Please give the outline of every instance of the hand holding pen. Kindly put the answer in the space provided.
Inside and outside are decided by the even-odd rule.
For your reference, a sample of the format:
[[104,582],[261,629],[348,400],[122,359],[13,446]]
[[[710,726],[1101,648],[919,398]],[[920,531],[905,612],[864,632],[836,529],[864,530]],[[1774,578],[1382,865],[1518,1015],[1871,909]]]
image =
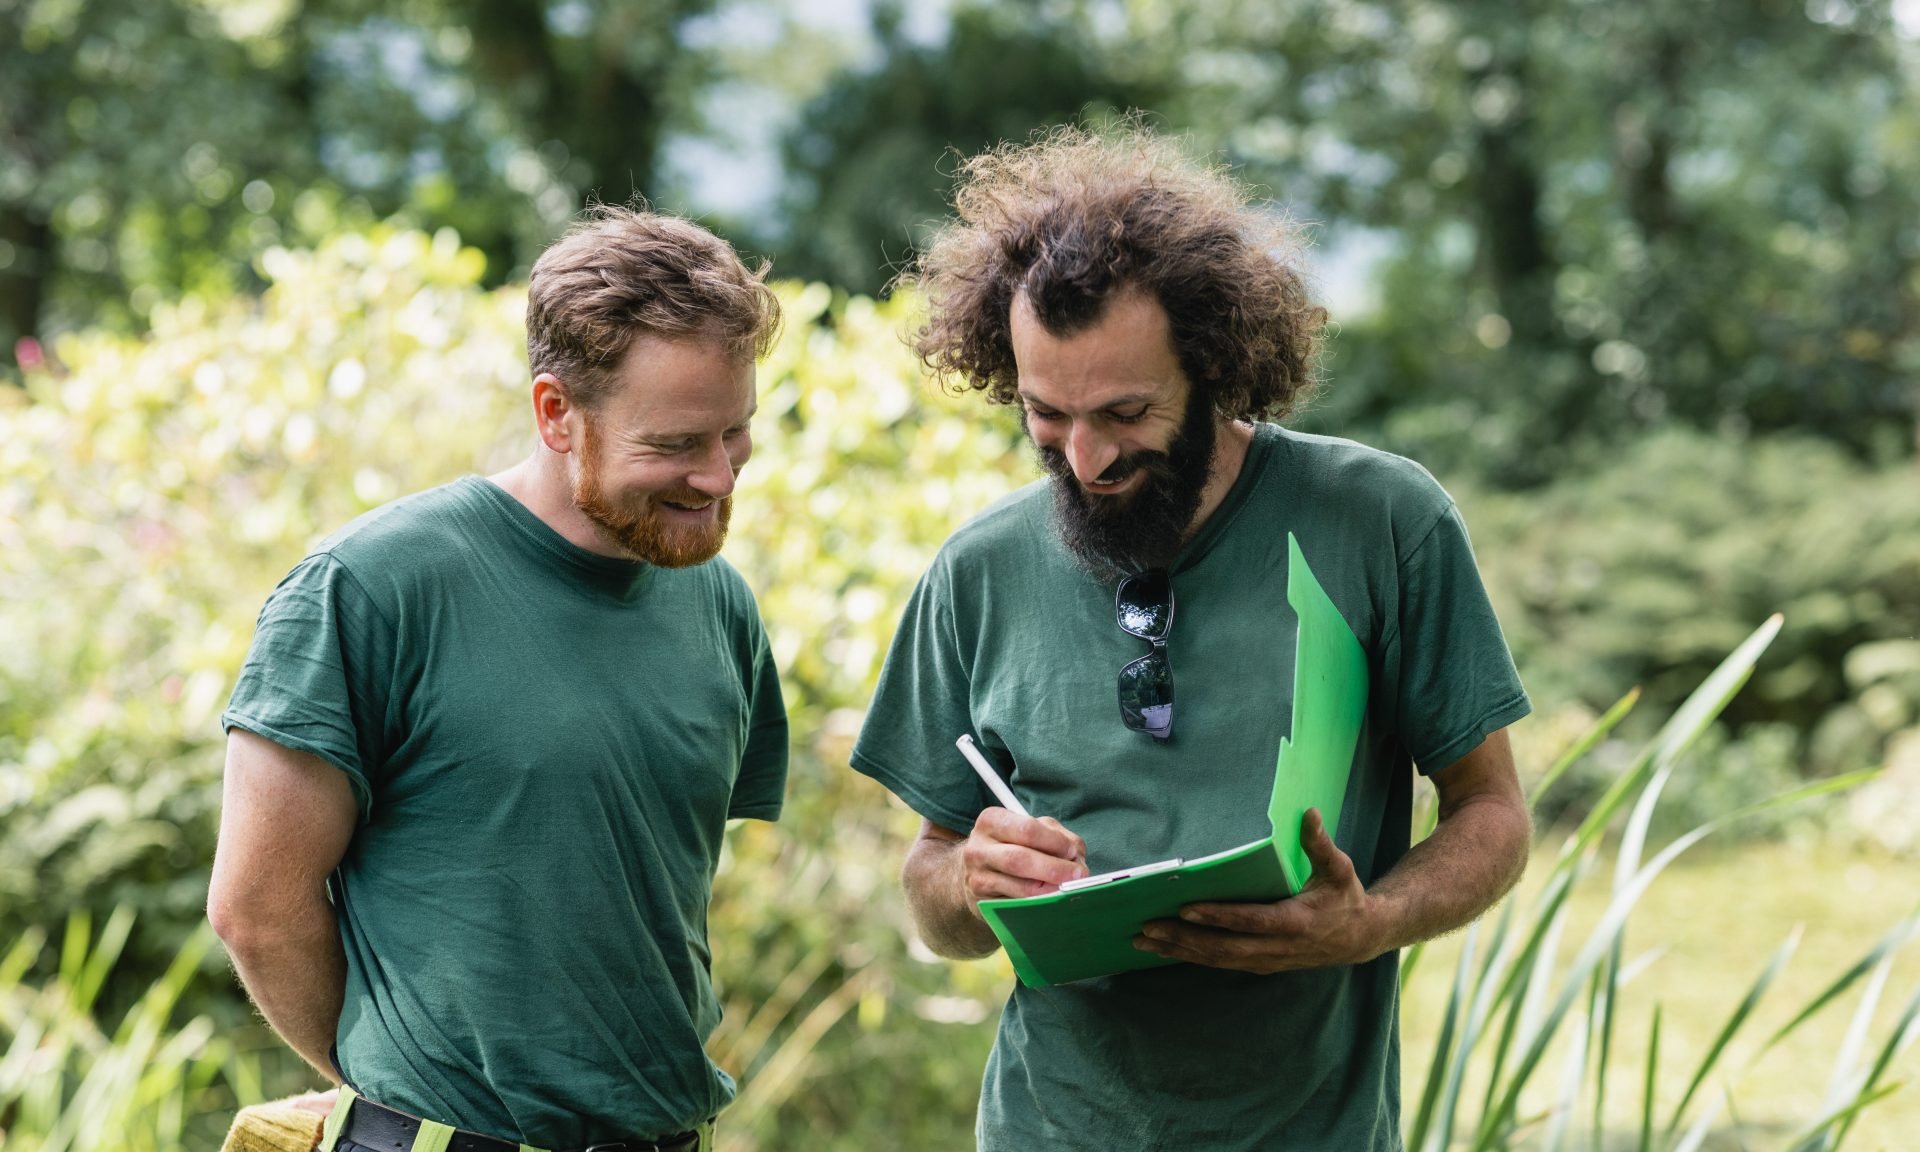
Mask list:
[[1032,818],[1008,785],[982,755],[969,735],[962,735],[955,744],[1000,804],[981,811],[962,851],[968,896],[972,905],[983,899],[1042,895],[1056,890],[1060,884],[1087,876],[1085,841],[1050,817]]

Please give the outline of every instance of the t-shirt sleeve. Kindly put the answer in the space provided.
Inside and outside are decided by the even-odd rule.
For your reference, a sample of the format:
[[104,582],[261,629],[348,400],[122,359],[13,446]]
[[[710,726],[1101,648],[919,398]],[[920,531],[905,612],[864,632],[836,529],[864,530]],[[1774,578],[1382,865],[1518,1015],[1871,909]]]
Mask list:
[[255,635],[222,721],[223,729],[242,728],[283,747],[317,755],[347,774],[364,823],[371,815],[375,780],[385,756],[385,728],[393,675],[394,631],[350,571],[330,555],[321,552],[302,561],[270,595],[258,619]]
[[1487,736],[1527,715],[1532,710],[1477,568],[1464,521],[1450,502],[1425,536],[1399,562],[1397,627],[1383,658],[1395,682],[1395,700],[1403,741],[1422,775],[1444,769],[1478,746]]
[[748,818],[775,821],[782,812],[788,767],[789,745],[788,723],[777,669],[766,634],[756,615],[753,628],[754,653],[748,679],[750,695],[748,740],[728,810],[728,819]]
[[993,801],[954,745],[958,736],[972,732],[969,674],[957,635],[946,570],[938,560],[915,589],[896,631],[871,706],[851,756],[852,768],[880,782],[926,819],[956,832],[969,833],[978,814]]

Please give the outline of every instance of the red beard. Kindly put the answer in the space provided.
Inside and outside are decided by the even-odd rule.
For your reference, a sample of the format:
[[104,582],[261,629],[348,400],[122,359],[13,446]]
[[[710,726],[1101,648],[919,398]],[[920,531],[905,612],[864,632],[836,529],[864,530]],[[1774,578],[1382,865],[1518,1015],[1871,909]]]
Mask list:
[[667,523],[656,505],[661,501],[696,504],[710,500],[706,495],[690,489],[654,494],[644,509],[637,512],[610,499],[602,488],[600,444],[595,420],[585,420],[580,456],[580,471],[574,485],[573,497],[576,507],[631,556],[662,568],[680,568],[700,564],[716,556],[725,541],[731,513],[731,496],[720,498],[714,520],[706,525],[684,526]]

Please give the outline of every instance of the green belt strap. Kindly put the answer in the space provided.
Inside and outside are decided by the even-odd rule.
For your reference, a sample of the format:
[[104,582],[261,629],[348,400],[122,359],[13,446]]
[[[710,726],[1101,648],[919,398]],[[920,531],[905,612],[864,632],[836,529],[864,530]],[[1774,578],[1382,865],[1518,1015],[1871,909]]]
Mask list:
[[333,1152],[338,1142],[344,1124],[357,1094],[351,1086],[343,1084],[339,1089],[336,1104],[324,1122],[322,1138],[316,1152]]
[[[342,1085],[334,1108],[324,1123],[322,1137],[316,1152],[334,1152],[349,1112],[358,1093],[350,1086]],[[411,1152],[445,1152],[455,1131],[453,1127],[430,1120],[422,1120],[420,1130],[411,1145]],[[697,1152],[713,1152],[715,1122],[710,1120],[698,1126]],[[530,1145],[519,1144],[519,1152],[545,1152]]]

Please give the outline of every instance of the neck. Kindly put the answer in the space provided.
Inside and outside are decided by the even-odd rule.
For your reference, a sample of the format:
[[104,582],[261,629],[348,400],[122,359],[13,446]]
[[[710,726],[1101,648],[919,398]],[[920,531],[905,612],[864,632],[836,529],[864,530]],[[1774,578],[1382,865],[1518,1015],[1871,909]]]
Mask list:
[[1241,473],[1253,439],[1254,427],[1250,422],[1217,419],[1216,448],[1207,483],[1203,489],[1201,503],[1183,538],[1189,541],[1200,531],[1223,502]]
[[626,553],[606,539],[601,529],[585,516],[574,503],[572,478],[565,457],[538,443],[532,454],[520,462],[488,478],[570,543],[598,555],[629,560]]

